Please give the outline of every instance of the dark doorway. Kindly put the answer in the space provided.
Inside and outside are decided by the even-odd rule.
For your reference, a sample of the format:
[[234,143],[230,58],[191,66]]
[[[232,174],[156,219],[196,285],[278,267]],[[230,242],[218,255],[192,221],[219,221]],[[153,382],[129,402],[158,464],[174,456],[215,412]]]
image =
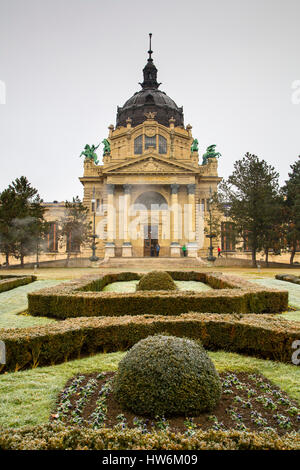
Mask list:
[[155,256],[156,252],[155,248],[158,242],[158,225],[144,225],[144,256],[147,257]]

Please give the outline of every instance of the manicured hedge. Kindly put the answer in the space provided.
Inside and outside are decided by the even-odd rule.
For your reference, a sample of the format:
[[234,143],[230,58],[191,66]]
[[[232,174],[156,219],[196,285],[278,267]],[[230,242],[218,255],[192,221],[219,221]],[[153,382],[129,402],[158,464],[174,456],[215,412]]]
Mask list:
[[114,293],[101,291],[105,285],[117,281],[138,279],[142,276],[135,273],[123,273],[98,276],[91,276],[50,288],[41,290],[28,294],[28,310],[31,315],[42,316],[64,319],[72,317],[142,315],[146,313],[153,315],[179,315],[189,311],[223,313],[273,313],[287,310],[288,304],[288,292],[262,287],[233,276],[226,276],[218,273],[174,272],[169,272],[174,280],[196,280],[210,285],[215,289],[204,292],[178,291],[140,291],[133,293]]
[[300,285],[300,276],[296,276],[291,274],[278,274],[274,277],[278,280],[281,280],[289,282]]
[[118,430],[106,428],[97,430],[91,428],[67,427],[48,424],[39,426],[32,426],[14,430],[8,429],[0,431],[0,450],[138,450],[259,450],[300,450],[300,434],[292,433],[280,436],[274,432],[248,432],[231,430],[227,431],[207,431],[197,430],[191,437],[181,433],[175,434],[169,431],[159,431],[149,434],[139,430]]
[[9,275],[5,276],[0,276],[0,293],[13,289],[17,287],[31,283],[35,281],[36,280],[36,276],[16,276]]
[[291,357],[294,351],[291,344],[300,338],[300,324],[268,315],[260,315],[250,314],[244,315],[190,313],[175,317],[151,316],[147,315],[135,317],[130,316],[103,318],[98,317],[70,319],[39,327],[0,330],[0,338],[6,345],[6,365],[2,365],[2,372],[13,371],[40,366],[50,365],[99,352],[109,352],[126,350],[142,339],[158,333],[168,333],[175,336],[200,339],[204,347],[211,350],[223,350],[237,352],[262,358],[291,363]]

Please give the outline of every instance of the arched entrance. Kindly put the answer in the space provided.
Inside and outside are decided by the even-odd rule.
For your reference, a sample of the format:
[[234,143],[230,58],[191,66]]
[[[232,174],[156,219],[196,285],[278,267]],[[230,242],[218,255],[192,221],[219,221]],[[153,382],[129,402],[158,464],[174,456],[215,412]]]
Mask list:
[[155,256],[157,255],[156,248],[159,241],[159,236],[160,232],[159,227],[159,212],[168,210],[168,204],[165,198],[160,193],[153,191],[146,191],[138,196],[134,204],[135,210],[139,210],[145,214],[145,222],[141,228],[141,234],[144,240],[144,249],[143,253],[145,257]]

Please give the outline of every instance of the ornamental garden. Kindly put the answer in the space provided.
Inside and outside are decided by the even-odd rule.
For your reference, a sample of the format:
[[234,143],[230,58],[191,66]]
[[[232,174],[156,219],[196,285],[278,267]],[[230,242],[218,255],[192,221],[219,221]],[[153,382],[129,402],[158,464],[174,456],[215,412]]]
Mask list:
[[[150,33],[149,57],[143,71],[142,88],[117,109],[117,118],[105,138],[98,136],[96,145],[86,144],[80,155],[83,159],[83,174],[79,179],[83,187],[83,197],[63,202],[44,202],[25,175],[15,179],[0,195],[0,450],[56,450],[60,449],[157,450],[300,450],[300,289],[298,271],[300,259],[300,157],[291,165],[287,181],[280,187],[279,173],[263,159],[249,152],[235,162],[232,174],[225,180],[218,174],[218,159],[223,157],[212,142],[198,142],[190,124],[185,124],[183,110],[159,86],[156,67],[153,62]],[[99,142],[104,145],[102,159],[97,153]],[[289,275],[280,272],[283,266],[289,267]]]
[[[296,347],[300,336],[298,285],[266,274],[260,276],[243,272],[241,276],[207,270],[195,271],[168,271],[97,273],[56,281],[42,280],[41,270],[37,276],[2,275],[1,282],[0,306],[11,303],[11,312],[0,318],[1,371],[0,380],[1,409],[0,418],[0,449],[295,449],[300,449],[299,431],[300,408],[298,355]],[[23,298],[24,304],[14,309],[12,299]],[[61,276],[70,276],[71,271],[61,269]],[[13,326],[6,318],[14,317]]]

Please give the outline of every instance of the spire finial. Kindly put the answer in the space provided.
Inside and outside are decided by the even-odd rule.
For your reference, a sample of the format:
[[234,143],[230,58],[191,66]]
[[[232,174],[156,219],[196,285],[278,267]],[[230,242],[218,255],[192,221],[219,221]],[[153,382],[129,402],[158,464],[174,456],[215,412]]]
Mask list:
[[148,51],[149,57],[148,61],[152,61],[153,60],[151,56],[153,52],[151,48],[152,33],[149,33],[149,49]]
[[153,52],[151,47],[152,33],[149,33],[149,52],[148,50],[149,57],[146,65],[143,70],[144,79],[143,83],[140,83],[143,89],[157,89],[159,86],[161,84],[157,82],[157,70],[153,62],[153,60],[151,56]]

